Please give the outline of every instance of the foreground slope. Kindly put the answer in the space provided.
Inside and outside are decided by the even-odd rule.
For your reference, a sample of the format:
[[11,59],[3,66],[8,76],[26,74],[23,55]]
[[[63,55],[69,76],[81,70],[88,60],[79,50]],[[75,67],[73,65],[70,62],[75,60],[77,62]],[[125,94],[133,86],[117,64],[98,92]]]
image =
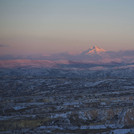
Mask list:
[[30,133],[34,134],[38,133],[40,134],[44,133],[57,134],[61,133],[62,134],[68,133],[73,134],[89,133],[93,134],[102,133],[102,134],[111,133],[117,134],[118,133],[134,133],[134,96],[134,69],[131,65],[126,68],[114,68],[110,67],[106,69],[99,69],[94,67],[88,69],[74,68],[45,68],[43,67],[39,68],[35,67],[3,68],[0,69],[0,98],[1,102],[0,107],[0,133]]

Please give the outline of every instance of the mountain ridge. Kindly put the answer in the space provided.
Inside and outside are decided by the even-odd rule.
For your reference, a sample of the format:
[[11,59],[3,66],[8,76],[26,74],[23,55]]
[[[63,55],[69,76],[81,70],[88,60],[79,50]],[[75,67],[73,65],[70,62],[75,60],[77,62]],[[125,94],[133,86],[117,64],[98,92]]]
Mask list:
[[12,55],[7,55],[3,56],[3,55],[0,56],[0,60],[32,60],[40,60],[51,61],[61,63],[68,63],[68,61],[80,62],[84,63],[88,62],[86,63],[104,63],[117,62],[121,63],[122,62],[126,63],[130,63],[134,62],[134,50],[118,51],[117,52],[113,51],[108,51],[102,48],[95,45],[96,46],[92,46],[88,49],[78,54],[73,55],[69,53],[65,52],[56,54],[48,55],[50,56],[38,55],[20,55],[16,56]]
[[106,50],[95,45],[93,46],[92,46],[87,50],[86,50],[83,52],[81,53],[87,55],[98,54],[106,52]]

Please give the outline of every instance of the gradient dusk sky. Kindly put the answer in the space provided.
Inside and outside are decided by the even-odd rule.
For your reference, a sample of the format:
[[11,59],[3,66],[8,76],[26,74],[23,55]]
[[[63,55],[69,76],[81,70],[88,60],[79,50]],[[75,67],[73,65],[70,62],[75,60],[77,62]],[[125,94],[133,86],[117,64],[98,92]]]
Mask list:
[[0,0],[0,55],[13,54],[43,54],[45,55],[54,53],[65,52],[77,53],[86,49],[87,49],[92,45],[97,45],[107,50],[123,50],[134,49],[134,0]]

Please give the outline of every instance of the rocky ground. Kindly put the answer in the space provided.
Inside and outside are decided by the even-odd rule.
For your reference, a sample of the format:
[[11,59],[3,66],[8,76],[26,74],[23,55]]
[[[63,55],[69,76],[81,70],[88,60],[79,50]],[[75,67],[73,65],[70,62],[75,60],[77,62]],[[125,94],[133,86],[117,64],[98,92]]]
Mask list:
[[[26,133],[31,134],[72,134],[134,134],[134,82],[133,71],[123,70],[121,74],[120,70],[112,72],[101,71],[81,70],[74,70],[71,72],[68,70],[60,70],[47,69],[26,69],[22,68],[20,69],[0,69],[0,134],[11,134],[9,133],[18,134]],[[130,74],[130,77],[124,73]]]

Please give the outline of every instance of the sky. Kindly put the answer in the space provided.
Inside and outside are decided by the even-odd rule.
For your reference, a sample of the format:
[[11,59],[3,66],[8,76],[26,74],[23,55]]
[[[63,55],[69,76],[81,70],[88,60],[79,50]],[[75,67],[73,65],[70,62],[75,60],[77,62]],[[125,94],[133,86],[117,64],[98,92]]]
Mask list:
[[0,0],[0,55],[8,55],[12,54],[17,55],[25,55],[36,54],[49,55],[49,54],[65,52],[76,53],[83,51],[87,49],[92,45],[96,45],[103,48],[107,50],[112,50],[116,51],[121,50],[130,50],[134,49],[134,0]]

